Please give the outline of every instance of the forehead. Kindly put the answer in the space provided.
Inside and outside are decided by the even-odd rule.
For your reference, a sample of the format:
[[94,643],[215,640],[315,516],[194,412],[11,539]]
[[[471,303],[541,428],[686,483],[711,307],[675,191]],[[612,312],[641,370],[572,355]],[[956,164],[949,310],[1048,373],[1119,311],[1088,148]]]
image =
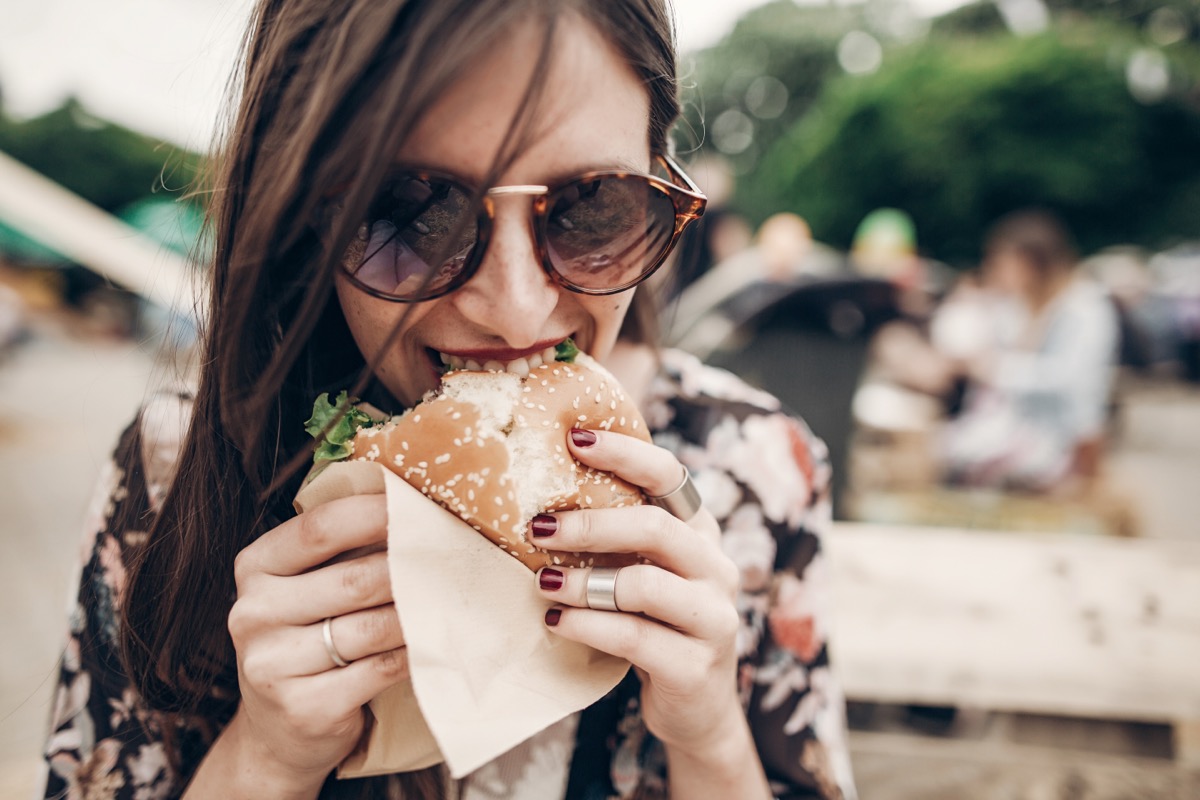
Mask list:
[[501,183],[542,183],[568,174],[598,168],[648,169],[649,162],[649,94],[621,53],[593,26],[575,14],[563,15],[557,25],[547,66],[537,65],[545,30],[535,22],[523,23],[486,50],[432,107],[403,146],[397,160],[445,170],[472,180],[481,180],[507,143],[510,126],[532,81],[541,81],[543,85],[515,162],[503,173]]

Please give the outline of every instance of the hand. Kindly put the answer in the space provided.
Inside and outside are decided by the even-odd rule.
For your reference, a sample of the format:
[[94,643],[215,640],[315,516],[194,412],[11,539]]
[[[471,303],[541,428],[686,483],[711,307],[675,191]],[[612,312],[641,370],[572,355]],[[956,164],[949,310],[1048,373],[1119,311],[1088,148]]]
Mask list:
[[[735,603],[739,577],[737,568],[720,550],[718,524],[706,509],[685,523],[659,507],[646,506],[564,512],[538,519],[531,532],[539,546],[552,550],[638,553],[653,563],[621,568],[615,585],[619,613],[586,608],[587,569],[545,568],[537,573],[541,595],[560,605],[548,613],[547,622],[556,634],[630,660],[642,681],[642,709],[646,725],[667,747],[698,754],[714,750],[732,731],[745,727],[744,716],[736,691],[736,636],[739,624]],[[582,463],[611,472],[643,489],[649,495],[663,495],[678,487],[683,469],[671,452],[622,434],[596,431],[594,444],[580,446],[571,434],[567,439],[573,455]]]
[[[259,748],[272,763],[262,766],[272,774],[292,776],[298,784],[320,784],[334,767],[350,753],[361,736],[364,724],[363,704],[408,675],[403,636],[393,603],[385,551],[387,514],[384,495],[353,496],[328,503],[272,529],[242,551],[234,562],[238,596],[227,621],[237,655],[241,700],[236,719],[247,743]],[[349,666],[336,667],[324,643],[322,625],[329,617],[336,650]],[[373,552],[353,554],[362,547]]]

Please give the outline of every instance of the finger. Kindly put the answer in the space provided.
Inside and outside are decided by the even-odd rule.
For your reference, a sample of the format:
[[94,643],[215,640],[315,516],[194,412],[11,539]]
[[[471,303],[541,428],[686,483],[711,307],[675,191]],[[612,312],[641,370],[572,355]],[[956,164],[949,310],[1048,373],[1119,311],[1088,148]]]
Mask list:
[[[634,565],[621,568],[616,575],[614,598],[620,612],[646,615],[691,636],[704,639],[720,639],[735,636],[738,628],[738,616],[729,594],[714,590],[712,586],[702,582],[693,582],[653,565]],[[587,583],[592,570],[545,567],[537,575],[539,592],[550,601],[587,609]]]
[[650,506],[627,507],[560,512],[538,516],[530,526],[531,540],[539,547],[554,551],[608,553],[637,553],[659,565],[686,578],[710,578],[722,580],[733,570],[736,580],[736,570],[720,550],[714,537],[700,535],[687,524],[677,519],[661,508]]
[[[611,473],[643,489],[646,494],[654,496],[665,495],[678,487],[683,479],[683,468],[674,454],[663,448],[627,435],[605,431],[581,431],[574,429],[568,432],[567,440],[573,456],[586,465]],[[595,439],[588,445],[589,439]]]
[[[674,454],[663,448],[637,438],[614,432],[571,430],[567,438],[572,454],[584,464],[613,474],[642,488],[647,496],[657,497],[669,494],[680,488],[687,472]],[[720,527],[710,513],[703,507],[686,524],[715,541],[720,538]],[[583,443],[591,439],[579,434],[590,434],[594,441],[590,444]]]
[[378,552],[321,567],[305,574],[285,577],[271,576],[259,582],[253,598],[247,598],[254,608],[261,609],[262,621],[266,626],[287,625],[308,625],[326,618],[348,614],[392,602],[392,592],[386,553]]
[[274,575],[298,575],[328,561],[341,553],[386,542],[387,513],[385,495],[378,494],[352,496],[329,502],[289,520],[266,533],[238,554],[234,564],[240,587],[244,580],[260,573]]
[[718,659],[718,651],[681,632],[673,630],[653,620],[634,615],[565,607],[554,607],[547,611],[546,623],[549,629],[555,634],[625,659],[651,675],[655,683],[671,691],[688,692],[699,690]]
[[[394,605],[390,603],[372,608],[330,618],[330,633],[336,650],[343,660],[353,663],[367,657],[403,647],[405,642],[399,618]],[[310,675],[336,668],[336,664],[324,646],[323,620],[309,625],[288,627],[282,636],[281,643],[292,654],[291,667],[295,675]]]
[[311,703],[314,697],[319,702],[328,706],[325,713],[335,717],[340,717],[369,702],[382,692],[394,685],[410,678],[408,657],[406,648],[398,648],[366,657],[351,663],[346,667],[329,670],[293,681],[293,690],[301,692],[303,697],[296,699],[298,703]]

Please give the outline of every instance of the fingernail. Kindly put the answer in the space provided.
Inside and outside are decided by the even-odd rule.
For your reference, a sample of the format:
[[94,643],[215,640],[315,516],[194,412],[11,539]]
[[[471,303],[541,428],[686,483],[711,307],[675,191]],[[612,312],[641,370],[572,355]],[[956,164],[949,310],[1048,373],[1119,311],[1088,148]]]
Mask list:
[[545,622],[547,626],[552,627],[556,626],[559,622],[562,612],[562,610],[558,608],[551,608],[546,611],[545,618]]
[[561,588],[564,583],[564,574],[559,570],[552,568],[544,568],[539,574],[538,578],[539,586],[542,590],[555,591]]
[[531,531],[534,538],[544,538],[553,535],[556,531],[558,526],[557,519],[551,515],[543,514],[537,514],[531,521]]
[[578,447],[589,447],[595,444],[597,440],[596,434],[591,431],[579,429],[571,429],[570,434],[572,442]]

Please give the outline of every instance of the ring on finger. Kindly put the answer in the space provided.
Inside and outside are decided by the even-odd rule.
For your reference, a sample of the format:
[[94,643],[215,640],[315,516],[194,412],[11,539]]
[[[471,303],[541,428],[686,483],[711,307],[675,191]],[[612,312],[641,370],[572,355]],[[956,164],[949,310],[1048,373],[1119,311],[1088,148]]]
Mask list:
[[332,617],[326,617],[322,626],[322,637],[325,649],[336,667],[341,668],[349,666],[350,662],[344,659],[338,650],[334,642],[332,632]]
[[586,582],[586,603],[588,608],[597,610],[612,611],[620,611],[616,601],[616,581],[620,568],[595,567],[590,570]]
[[648,495],[646,499],[650,504],[663,508],[681,521],[688,522],[697,514],[702,506],[702,500],[686,466],[681,465],[683,472],[683,477],[679,485],[671,491],[663,495],[653,496]]

